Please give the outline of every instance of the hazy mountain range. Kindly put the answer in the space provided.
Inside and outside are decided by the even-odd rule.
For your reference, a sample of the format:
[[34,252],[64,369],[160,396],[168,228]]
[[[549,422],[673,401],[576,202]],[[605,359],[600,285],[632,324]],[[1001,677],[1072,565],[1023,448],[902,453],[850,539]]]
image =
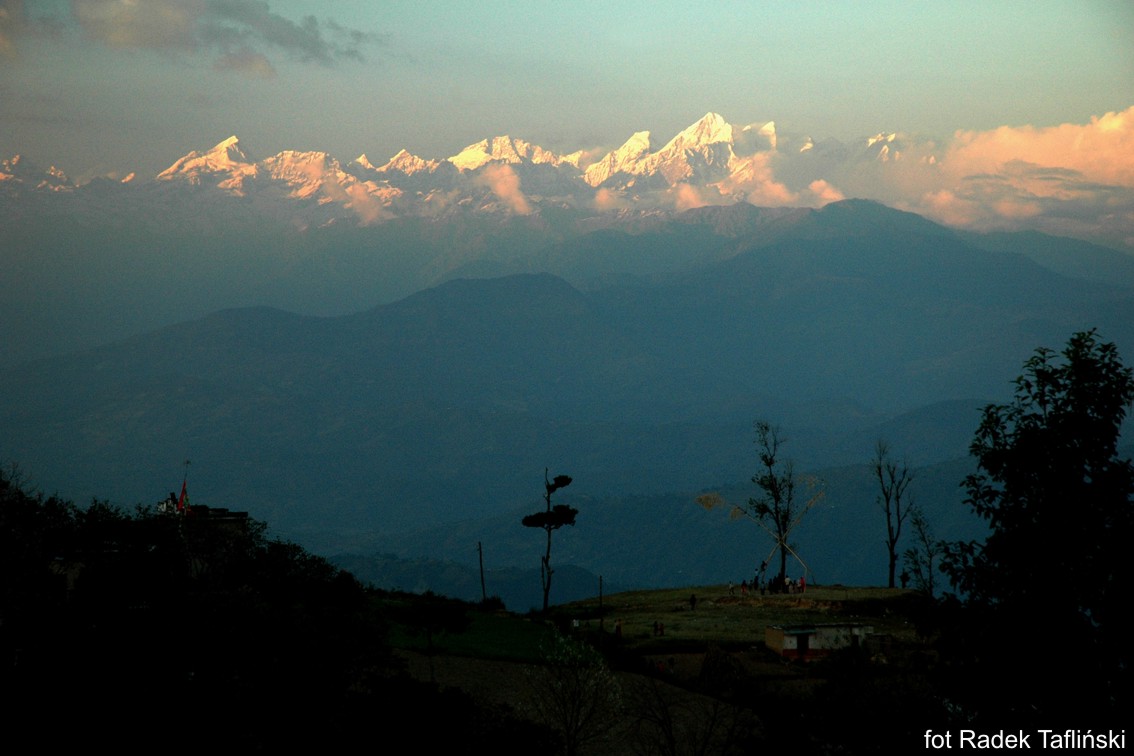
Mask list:
[[[561,155],[507,134],[484,139],[443,160],[425,159],[403,150],[376,167],[365,154],[347,162],[321,151],[286,151],[260,159],[250,155],[235,134],[205,151],[190,151],[149,181],[130,174],[118,180],[100,179],[79,186],[56,168],[43,169],[18,156],[0,163],[0,186],[7,194],[48,193],[77,195],[94,204],[115,184],[132,189],[164,185],[217,189],[231,197],[247,198],[261,210],[281,201],[304,225],[349,221],[370,224],[396,217],[440,215],[458,208],[485,210],[504,209],[521,214],[531,213],[540,203],[604,210],[631,207],[675,207],[675,193],[708,192],[720,203],[746,199],[772,150],[797,162],[793,186],[803,189],[839,162],[898,160],[911,138],[882,133],[852,146],[830,141],[816,145],[808,138],[778,136],[774,122],[734,127],[717,113],[709,113],[659,147],[647,131],[635,133],[621,146],[604,155],[582,151]],[[831,197],[813,193],[805,202],[827,201]],[[115,196],[118,207],[123,207],[124,195]]]
[[126,504],[154,502],[178,486],[189,458],[191,497],[268,520],[279,533],[326,553],[355,552],[352,560],[409,588],[440,579],[434,566],[420,571],[378,555],[461,562],[447,589],[469,588],[474,543],[482,541],[493,569],[535,568],[535,544],[518,519],[539,502],[544,468],[576,477],[567,495],[582,511],[577,528],[559,535],[559,559],[622,585],[742,578],[764,546],[758,528],[699,510],[691,498],[707,488],[750,496],[742,484],[754,471],[751,421],[760,417],[782,425],[798,469],[822,473],[828,494],[798,536],[818,579],[876,583],[882,576],[881,525],[865,465],[879,437],[921,470],[918,495],[947,536],[974,532],[958,490],[982,403],[1007,400],[1022,363],[1038,345],[1060,347],[1074,331],[1093,327],[1134,356],[1134,259],[1109,247],[1029,231],[980,234],[955,230],[870,201],[829,201],[827,178],[854,167],[932,160],[932,145],[889,133],[848,145],[779,134],[772,122],[735,127],[711,112],[664,144],[641,131],[607,154],[559,154],[510,136],[487,138],[439,161],[400,152],[381,165],[292,150],[257,159],[234,137],[176,160],[155,178],[77,183],[15,157],[0,164],[0,428],[0,459],[17,462],[40,483],[81,501],[95,495]]
[[[582,509],[578,527],[562,536],[561,559],[628,585],[742,574],[764,546],[754,525],[728,522],[691,504],[696,491],[735,486],[754,472],[751,422],[762,417],[782,425],[798,467],[837,480],[801,541],[810,547],[819,579],[867,582],[882,579],[881,526],[864,466],[880,436],[938,483],[918,494],[938,508],[946,532],[972,531],[957,503],[966,450],[984,402],[1006,400],[1023,361],[1040,345],[1060,347],[1073,331],[1095,327],[1125,355],[1134,355],[1134,266],[1124,254],[1084,242],[1034,234],[967,235],[869,201],[834,202],[821,208],[763,208],[740,202],[679,212],[645,208],[600,212],[542,199],[523,212],[500,206],[501,192],[482,186],[482,206],[462,198],[438,215],[391,218],[372,225],[302,220],[347,209],[297,177],[298,156],[250,163],[233,140],[206,154],[187,156],[142,191],[125,185],[16,189],[3,202],[5,369],[0,375],[0,458],[17,461],[41,483],[81,500],[92,495],[127,503],[156,501],[178,485],[188,458],[192,495],[206,503],[246,510],[317,550],[471,560],[475,540],[484,540],[498,567],[539,564],[519,516],[539,503],[544,468],[576,477],[567,497]],[[603,164],[600,185],[637,186],[681,164],[627,150]],[[521,144],[489,142],[461,153],[466,164],[511,150],[552,189],[571,162]],[[679,152],[692,172],[722,170],[736,156],[684,146]],[[706,147],[728,126],[706,117],[687,143]],[[404,178],[464,172],[402,158]]]

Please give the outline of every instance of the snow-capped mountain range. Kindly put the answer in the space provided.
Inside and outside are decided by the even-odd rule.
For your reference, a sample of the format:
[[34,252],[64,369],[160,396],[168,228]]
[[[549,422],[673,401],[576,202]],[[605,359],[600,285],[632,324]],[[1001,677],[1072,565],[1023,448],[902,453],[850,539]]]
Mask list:
[[[216,190],[225,195],[274,205],[279,212],[317,223],[346,221],[367,225],[400,216],[431,216],[457,208],[516,214],[529,214],[543,205],[607,208],[674,206],[675,193],[690,189],[697,191],[700,204],[724,204],[749,198],[753,188],[768,181],[767,163],[793,164],[791,192],[799,192],[841,163],[900,158],[906,139],[896,134],[881,134],[851,146],[831,141],[817,146],[809,139],[778,135],[774,122],[735,126],[711,111],[657,149],[649,131],[636,132],[622,145],[601,156],[583,151],[562,155],[510,135],[481,139],[444,160],[426,159],[402,150],[377,168],[364,153],[346,164],[325,152],[288,150],[260,160],[246,153],[237,136],[231,136],[205,151],[190,151],[148,182],[131,175],[119,183],[134,188]],[[53,166],[44,171],[18,156],[0,163],[0,197],[14,198],[32,193],[71,193],[106,189],[112,182],[104,180],[78,185]],[[797,204],[823,204],[817,197],[799,196]]]

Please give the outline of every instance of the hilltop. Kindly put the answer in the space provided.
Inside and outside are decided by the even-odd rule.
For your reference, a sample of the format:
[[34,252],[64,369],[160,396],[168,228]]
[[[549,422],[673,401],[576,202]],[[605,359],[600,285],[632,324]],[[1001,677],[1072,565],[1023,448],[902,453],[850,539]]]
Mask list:
[[[513,615],[475,615],[465,632],[440,635],[429,654],[421,636],[407,636],[398,653],[414,676],[464,691],[486,706],[505,706],[539,719],[547,713],[532,701],[540,689],[536,681],[546,661],[549,628],[555,626],[569,639],[600,651],[610,664],[610,676],[595,671],[595,681],[574,676],[561,678],[583,687],[599,680],[617,692],[617,716],[597,714],[596,730],[586,753],[623,753],[640,748],[685,751],[698,742],[715,744],[710,753],[741,753],[754,747],[791,744],[796,753],[822,752],[836,744],[847,753],[874,752],[879,744],[911,743],[925,723],[944,721],[944,713],[928,693],[933,639],[919,634],[914,626],[928,606],[909,591],[836,586],[816,588],[799,595],[742,595],[738,586],[690,586],[650,591],[620,593],[590,600],[557,606],[548,618]],[[847,648],[821,661],[793,661],[764,646],[766,626],[845,622],[873,628],[868,642],[860,649]],[[884,708],[891,714],[882,722],[869,711]],[[657,621],[664,622],[664,636],[653,628]],[[698,596],[695,610],[690,608],[689,596]]]

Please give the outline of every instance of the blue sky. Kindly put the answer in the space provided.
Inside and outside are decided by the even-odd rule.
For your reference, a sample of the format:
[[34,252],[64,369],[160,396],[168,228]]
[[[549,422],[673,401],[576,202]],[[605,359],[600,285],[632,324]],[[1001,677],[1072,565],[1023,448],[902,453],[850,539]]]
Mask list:
[[507,133],[559,151],[615,147],[637,130],[649,129],[661,142],[712,109],[735,123],[775,120],[781,130],[847,140],[887,130],[946,137],[956,131],[1077,123],[1134,105],[1134,2],[652,2],[308,2],[301,0],[0,0],[0,157],[21,153],[40,163],[54,163],[72,176],[134,171],[150,177],[191,149],[205,149],[234,133],[256,158],[285,149],[321,149],[348,160],[364,152],[379,164],[403,147],[426,158],[444,157],[483,137]]

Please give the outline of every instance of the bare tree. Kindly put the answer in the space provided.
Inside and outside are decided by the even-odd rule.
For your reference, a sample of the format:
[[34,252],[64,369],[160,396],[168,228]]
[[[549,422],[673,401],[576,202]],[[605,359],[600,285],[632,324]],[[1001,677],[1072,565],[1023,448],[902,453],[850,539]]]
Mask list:
[[699,694],[648,676],[633,677],[626,691],[626,711],[623,717],[629,724],[628,749],[639,756],[701,756],[750,753],[751,737],[759,725],[751,711],[736,707],[708,695]]
[[915,545],[907,550],[904,555],[905,568],[911,572],[915,589],[932,598],[935,593],[935,572],[937,559],[942,556],[945,548],[943,543],[935,538],[927,519],[919,508],[911,508],[911,519]]
[[878,440],[875,449],[875,453],[872,463],[873,471],[880,488],[880,494],[877,500],[885,516],[887,533],[886,542],[888,553],[888,587],[895,588],[895,575],[898,556],[898,543],[900,539],[903,525],[913,509],[912,499],[907,490],[914,477],[913,472],[905,462],[898,463],[890,455],[888,444],[882,440]]
[[[763,420],[755,422],[756,442],[761,468],[751,479],[762,492],[760,496],[751,498],[744,504],[733,505],[732,513],[733,517],[746,516],[756,521],[773,538],[773,548],[763,561],[765,565],[778,550],[780,557],[780,569],[773,583],[782,586],[786,578],[788,553],[795,557],[807,572],[807,566],[789,544],[788,537],[806,513],[823,498],[823,492],[816,479],[808,478],[803,481],[807,487],[807,500],[800,503],[796,499],[796,478],[792,461],[783,462],[779,456],[781,446],[784,442],[779,428]],[[719,494],[711,493],[697,497],[697,503],[710,510],[724,502]]]
[[618,680],[595,649],[583,642],[555,633],[541,646],[540,655],[542,664],[528,671],[529,695],[528,703],[541,720],[557,730],[562,735],[564,756],[575,756],[587,743],[606,736],[621,719],[622,695]]

